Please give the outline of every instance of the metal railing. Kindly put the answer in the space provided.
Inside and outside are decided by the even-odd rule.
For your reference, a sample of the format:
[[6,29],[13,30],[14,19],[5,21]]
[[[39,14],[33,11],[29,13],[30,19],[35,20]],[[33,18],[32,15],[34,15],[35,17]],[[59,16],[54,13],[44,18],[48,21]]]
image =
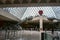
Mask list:
[[43,33],[44,35],[44,39],[42,40],[60,40],[60,38],[58,34],[54,35],[55,34],[51,35],[53,34]]

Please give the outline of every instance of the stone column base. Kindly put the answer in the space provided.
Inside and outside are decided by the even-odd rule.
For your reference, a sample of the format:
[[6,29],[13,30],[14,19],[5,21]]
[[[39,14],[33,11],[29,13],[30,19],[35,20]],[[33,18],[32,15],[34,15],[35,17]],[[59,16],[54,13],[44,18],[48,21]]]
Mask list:
[[40,28],[40,31],[43,31],[43,28]]

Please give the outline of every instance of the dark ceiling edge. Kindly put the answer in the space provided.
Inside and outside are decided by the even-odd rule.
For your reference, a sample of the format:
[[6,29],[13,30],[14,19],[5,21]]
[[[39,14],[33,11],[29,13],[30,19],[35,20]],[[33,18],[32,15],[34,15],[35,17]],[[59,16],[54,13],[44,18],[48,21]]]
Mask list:
[[40,4],[34,3],[30,3],[32,4],[0,4],[0,8],[7,7],[34,7],[45,6],[60,6],[60,3],[38,3]]

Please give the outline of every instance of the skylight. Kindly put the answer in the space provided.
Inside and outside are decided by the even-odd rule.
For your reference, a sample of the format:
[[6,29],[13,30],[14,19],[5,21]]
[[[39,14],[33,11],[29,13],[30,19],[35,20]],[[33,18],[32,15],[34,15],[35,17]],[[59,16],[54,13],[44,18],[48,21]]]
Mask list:
[[[51,17],[55,18],[60,19],[60,7],[50,7],[46,6],[48,7],[15,7],[11,8],[13,7],[9,8],[5,8],[4,10],[8,11],[10,13],[15,16],[21,20],[25,19],[27,16],[27,18],[31,16],[34,16],[32,17],[39,15],[38,12],[40,10],[44,11],[43,12],[43,15],[49,18],[53,18]],[[58,13],[58,14],[57,15],[57,13]]]

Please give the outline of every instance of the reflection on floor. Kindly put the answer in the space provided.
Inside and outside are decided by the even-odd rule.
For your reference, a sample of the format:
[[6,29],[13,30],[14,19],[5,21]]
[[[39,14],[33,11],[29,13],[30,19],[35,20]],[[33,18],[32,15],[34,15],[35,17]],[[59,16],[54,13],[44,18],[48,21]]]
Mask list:
[[9,31],[0,31],[0,40],[39,40],[40,39],[39,35],[40,37],[39,33],[41,32],[37,31],[32,31],[20,30],[22,31],[18,30],[20,31],[15,30],[17,31],[11,30],[7,30]]

